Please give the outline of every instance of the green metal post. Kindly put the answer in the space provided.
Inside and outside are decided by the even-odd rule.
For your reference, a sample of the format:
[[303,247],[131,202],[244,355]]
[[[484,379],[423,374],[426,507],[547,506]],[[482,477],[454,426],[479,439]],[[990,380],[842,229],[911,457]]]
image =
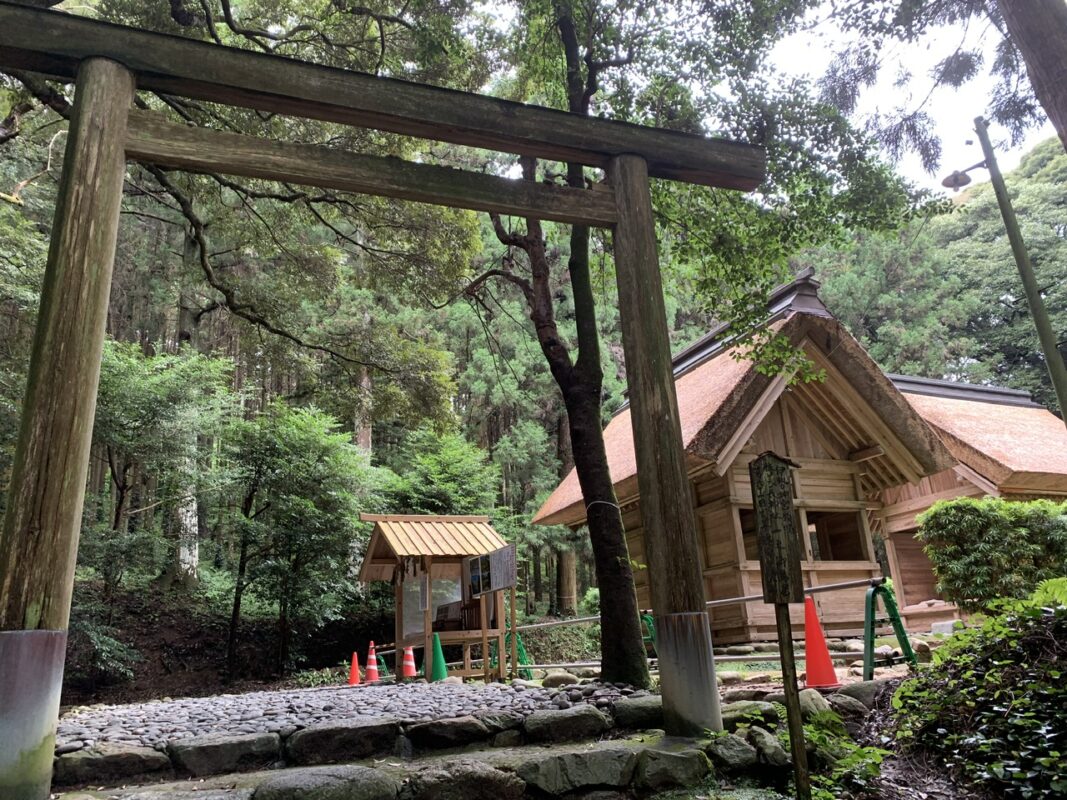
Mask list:
[[866,593],[865,603],[863,680],[872,680],[874,671],[874,647],[877,619],[877,600],[881,596],[888,619],[892,626],[904,658],[914,669],[918,662],[902,622],[893,592],[889,587],[883,584],[870,586]]
[[1035,324],[1048,369],[1058,401],[1062,418],[1067,424],[1067,367],[1059,350],[1056,336],[1051,324],[1013,208],[988,135],[988,126],[983,117],[977,117],[973,123],[984,153],[985,165],[989,172],[1014,257],[1024,288],[1031,314]]

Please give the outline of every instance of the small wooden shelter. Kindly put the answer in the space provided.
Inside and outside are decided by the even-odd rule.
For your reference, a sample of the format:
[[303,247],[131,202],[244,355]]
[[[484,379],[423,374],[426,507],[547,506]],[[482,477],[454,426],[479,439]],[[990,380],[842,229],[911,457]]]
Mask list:
[[880,496],[882,527],[895,587],[906,623],[914,629],[927,628],[931,622],[952,619],[959,615],[954,605],[940,598],[931,564],[915,534],[919,525],[915,519],[937,501],[965,497],[999,496],[1008,499],[1027,500],[1037,498],[1067,500],[1067,429],[1059,418],[1032,400],[1027,392],[991,386],[982,386],[897,375],[889,376],[919,414],[936,430],[958,463],[919,482],[883,490]]
[[[748,462],[768,449],[801,465],[794,473],[794,503],[802,536],[802,571],[807,587],[878,577],[882,573],[872,541],[872,526],[877,523],[879,492],[913,483],[951,468],[957,462],[930,426],[819,299],[810,272],[776,291],[771,298],[767,325],[788,338],[825,372],[825,381],[790,384],[786,375],[771,378],[760,373],[720,328],[674,357],[674,370],[692,504],[698,521],[700,567],[707,601],[761,594],[761,578]],[[640,565],[647,561],[629,406],[622,408],[605,429],[605,443],[632,559]],[[759,601],[714,608],[709,611],[717,644],[772,639],[776,636],[774,608]],[[863,632],[864,587],[814,595],[824,627],[832,635],[853,635]],[[576,474],[572,471],[538,511],[534,523],[579,526],[587,519]],[[655,603],[647,569],[635,572],[639,602],[644,609]],[[793,626],[803,628],[802,606],[793,607]]]
[[471,644],[481,644],[483,660],[488,656],[488,641],[496,641],[498,657],[493,673],[502,680],[505,673],[504,639],[506,627],[503,590],[473,597],[470,583],[464,572],[465,560],[474,556],[486,556],[508,545],[490,525],[488,516],[384,515],[363,514],[360,519],[375,523],[359,575],[360,581],[390,581],[394,586],[396,601],[395,641],[398,654],[406,647],[423,648],[425,675],[432,674],[432,635],[437,632],[443,646],[461,645],[463,654],[463,666],[450,672],[461,677],[490,674],[488,669],[471,667]]

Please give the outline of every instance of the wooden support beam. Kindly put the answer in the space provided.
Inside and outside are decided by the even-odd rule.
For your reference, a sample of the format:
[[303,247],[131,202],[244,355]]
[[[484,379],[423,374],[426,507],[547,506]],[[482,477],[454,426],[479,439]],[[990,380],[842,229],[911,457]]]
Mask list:
[[624,155],[611,160],[608,177],[615,188],[619,217],[613,238],[620,312],[646,552],[655,618],[666,732],[676,735],[697,735],[706,730],[722,730],[720,703],[714,669],[710,624],[706,611],[694,501],[688,478],[672,365],[647,167],[640,156]]
[[848,454],[849,460],[853,462],[858,463],[871,460],[885,455],[885,449],[880,445],[876,444],[871,446],[856,450]]
[[283,143],[255,137],[172,123],[156,113],[134,110],[130,115],[125,149],[129,159],[197,172],[215,172],[388,197],[518,216],[529,216],[572,224],[607,227],[617,220],[616,206],[611,188],[600,183],[588,190],[548,185],[432,165],[418,164],[399,159],[372,156],[316,145]]
[[68,621],[81,519],[125,169],[124,138],[127,115],[135,91],[131,72],[111,60],[89,59],[79,69],[56,208],[18,440],[0,542],[0,630],[66,629]]
[[269,54],[233,48],[101,22],[84,17],[25,7],[0,0],[0,66],[25,69],[65,78],[73,77],[80,61],[96,55],[118,61],[137,74],[139,88],[289,115],[313,118],[558,161],[604,167],[613,156],[632,152],[646,158],[651,176],[750,191],[764,180],[766,159],[763,149],[749,145],[595,118],[473,94],[315,65]]

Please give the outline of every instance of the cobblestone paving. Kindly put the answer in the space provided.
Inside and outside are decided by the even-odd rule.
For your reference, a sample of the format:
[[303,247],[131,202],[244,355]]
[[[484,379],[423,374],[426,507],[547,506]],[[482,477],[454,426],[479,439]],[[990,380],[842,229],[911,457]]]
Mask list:
[[403,723],[434,720],[499,711],[519,712],[525,716],[537,710],[566,708],[582,702],[609,709],[620,696],[647,694],[627,687],[586,682],[553,690],[534,685],[427,683],[370,685],[299,690],[287,690],[179,699],[117,706],[92,706],[74,709],[59,719],[56,754],[73,752],[103,742],[146,746],[165,751],[168,742],[207,734],[278,733],[284,737],[304,727],[360,716],[383,716],[397,718]]

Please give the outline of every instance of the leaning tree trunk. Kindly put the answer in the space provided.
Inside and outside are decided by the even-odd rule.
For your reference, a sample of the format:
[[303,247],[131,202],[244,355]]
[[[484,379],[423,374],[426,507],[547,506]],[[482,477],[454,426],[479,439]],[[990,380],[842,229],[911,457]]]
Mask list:
[[1067,149],[1067,31],[1067,4],[1062,0],[996,0],[1011,40],[1022,54],[1034,92],[1057,132],[1062,144]]

